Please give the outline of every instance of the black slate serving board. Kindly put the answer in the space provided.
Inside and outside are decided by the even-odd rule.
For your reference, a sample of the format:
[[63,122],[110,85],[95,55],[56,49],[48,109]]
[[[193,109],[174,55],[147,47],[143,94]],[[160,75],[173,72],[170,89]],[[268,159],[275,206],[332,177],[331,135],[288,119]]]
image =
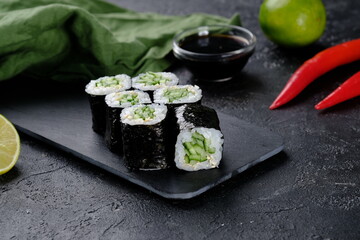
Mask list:
[[[263,161],[280,152],[283,148],[283,141],[278,135],[228,115],[218,112],[225,140],[223,158],[219,168],[205,171],[190,172],[174,169],[151,171],[130,171],[124,166],[122,157],[111,152],[106,148],[103,137],[93,132],[91,128],[91,115],[86,95],[83,90],[83,86],[76,86],[68,84],[36,82],[31,84],[21,81],[17,85],[15,81],[10,84],[2,84],[0,91],[0,112],[13,122],[19,130],[34,137],[72,154],[86,161],[147,189],[163,197],[173,199],[189,199],[202,193],[258,163]],[[22,87],[16,90],[16,85]]]

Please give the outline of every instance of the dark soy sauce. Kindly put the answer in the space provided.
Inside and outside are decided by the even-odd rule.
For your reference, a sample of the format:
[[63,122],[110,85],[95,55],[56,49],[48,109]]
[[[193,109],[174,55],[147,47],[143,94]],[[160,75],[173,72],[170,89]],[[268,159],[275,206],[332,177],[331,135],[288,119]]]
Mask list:
[[222,53],[231,52],[245,47],[249,44],[245,39],[238,37],[234,36],[222,35],[211,35],[209,36],[195,36],[189,37],[184,39],[180,46],[184,49],[192,52],[199,53],[217,54]]
[[242,37],[217,34],[215,35],[209,35],[203,36],[193,35],[183,39],[179,45],[182,49],[196,53],[205,54],[219,54],[218,57],[213,56],[197,58],[184,58],[182,59],[187,67],[192,71],[195,77],[201,80],[214,81],[221,81],[228,80],[239,72],[244,67],[252,53],[252,51],[233,55],[234,56],[221,57],[220,54],[224,54],[245,48],[249,45],[248,41]]

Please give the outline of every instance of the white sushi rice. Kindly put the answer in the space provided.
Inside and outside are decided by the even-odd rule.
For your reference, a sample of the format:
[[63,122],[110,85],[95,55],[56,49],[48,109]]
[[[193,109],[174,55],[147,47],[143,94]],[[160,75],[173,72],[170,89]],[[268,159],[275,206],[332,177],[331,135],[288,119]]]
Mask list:
[[[167,112],[167,108],[165,105],[159,104],[151,104],[145,105],[141,104],[143,105],[138,105],[130,107],[124,108],[121,113],[120,116],[121,118],[121,122],[126,124],[133,125],[153,125],[158,123],[164,120],[166,116]],[[155,112],[154,111],[155,118],[151,119],[146,119],[144,120],[140,118],[134,118],[134,114],[135,110],[144,106],[148,106],[154,108]]]
[[[131,88],[131,79],[128,75],[124,74],[118,74],[120,75],[110,76],[106,76],[99,78],[95,80],[91,80],[90,83],[87,84],[85,88],[86,93],[93,95],[105,95],[109,94],[113,92],[118,92],[126,90]],[[108,87],[102,86],[96,86],[96,82],[97,83],[104,79],[109,78],[111,78],[114,77],[121,82],[117,85]]]
[[146,93],[138,90],[133,90],[131,91],[127,91],[111,93],[107,95],[106,94],[105,101],[109,107],[116,108],[122,108],[131,107],[132,105],[132,103],[130,102],[126,102],[121,104],[121,101],[120,101],[122,97],[128,94],[133,94],[138,96],[139,102],[139,103],[135,105],[144,104],[152,103],[151,102],[151,98],[150,100],[149,94]]
[[179,81],[178,77],[174,74],[169,72],[157,72],[154,74],[158,74],[163,75],[161,76],[170,80],[164,83],[165,84],[149,85],[145,85],[144,83],[140,83],[141,77],[147,74],[148,73],[143,73],[133,78],[132,79],[132,87],[143,91],[153,91],[160,88],[167,86],[170,86],[177,85]]
[[[196,85],[178,85],[176,86],[170,86],[164,87],[159,89],[154,92],[154,102],[157,103],[169,104],[169,103],[173,104],[194,103],[202,99],[202,90]],[[173,90],[175,89],[186,89],[190,92],[189,93],[188,95],[179,99],[173,100],[175,101],[170,102],[168,97],[164,96],[165,92],[169,90]]]
[[[177,141],[175,147],[175,158],[174,160],[176,164],[177,168],[182,169],[188,171],[195,171],[205,169],[210,169],[218,167],[222,157],[223,143],[223,134],[218,130],[210,128],[205,128],[199,127],[201,128],[194,128],[191,130],[185,130],[181,131],[177,138]],[[189,163],[185,163],[185,157],[186,153],[183,144],[185,142],[192,142],[192,135],[195,131],[203,135],[205,138],[210,140],[210,146],[216,149],[214,154],[209,154],[207,161],[193,163],[196,161],[192,161]]]
[[[184,130],[185,129],[191,129],[195,127],[193,123],[189,122],[184,119],[184,112],[187,106],[188,105],[183,105],[177,108],[176,108],[175,112],[177,121],[177,125],[180,127],[180,131]],[[193,114],[192,112],[191,114]]]

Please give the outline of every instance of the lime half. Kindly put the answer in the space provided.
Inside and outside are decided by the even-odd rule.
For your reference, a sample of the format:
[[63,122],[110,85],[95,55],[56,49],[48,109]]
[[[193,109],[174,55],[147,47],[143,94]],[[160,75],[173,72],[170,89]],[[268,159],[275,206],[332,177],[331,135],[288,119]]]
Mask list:
[[4,117],[5,116],[0,115],[0,175],[5,173],[7,172],[14,166],[18,159],[20,151],[20,139],[18,134],[15,128],[11,123],[11,122]]

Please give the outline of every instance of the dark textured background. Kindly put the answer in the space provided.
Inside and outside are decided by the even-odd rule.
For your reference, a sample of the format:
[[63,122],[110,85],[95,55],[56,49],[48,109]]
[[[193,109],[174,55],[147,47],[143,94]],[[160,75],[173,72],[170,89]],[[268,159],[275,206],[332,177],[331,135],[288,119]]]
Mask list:
[[[181,1],[169,0],[111,0],[121,6],[143,12],[150,11],[173,15],[203,12],[229,17],[239,11],[244,25],[258,36],[257,50],[244,70],[240,80],[217,85],[200,85],[204,90],[204,104],[271,130],[283,136],[286,143],[284,152],[195,199],[184,201],[168,201],[103,171],[22,134],[22,153],[16,167],[7,174],[0,177],[0,239],[231,239],[360,239],[360,138],[360,127],[359,123],[360,99],[351,100],[329,110],[318,112],[312,107],[347,78],[360,69],[359,61],[339,68],[321,77],[289,105],[273,112],[267,109],[294,70],[305,60],[324,48],[348,40],[360,37],[360,1],[324,1],[328,15],[326,32],[317,44],[301,50],[282,49],[266,40],[259,27],[257,17],[261,1],[233,0],[185,0]],[[191,73],[178,65],[174,71],[186,82],[192,82]]]

